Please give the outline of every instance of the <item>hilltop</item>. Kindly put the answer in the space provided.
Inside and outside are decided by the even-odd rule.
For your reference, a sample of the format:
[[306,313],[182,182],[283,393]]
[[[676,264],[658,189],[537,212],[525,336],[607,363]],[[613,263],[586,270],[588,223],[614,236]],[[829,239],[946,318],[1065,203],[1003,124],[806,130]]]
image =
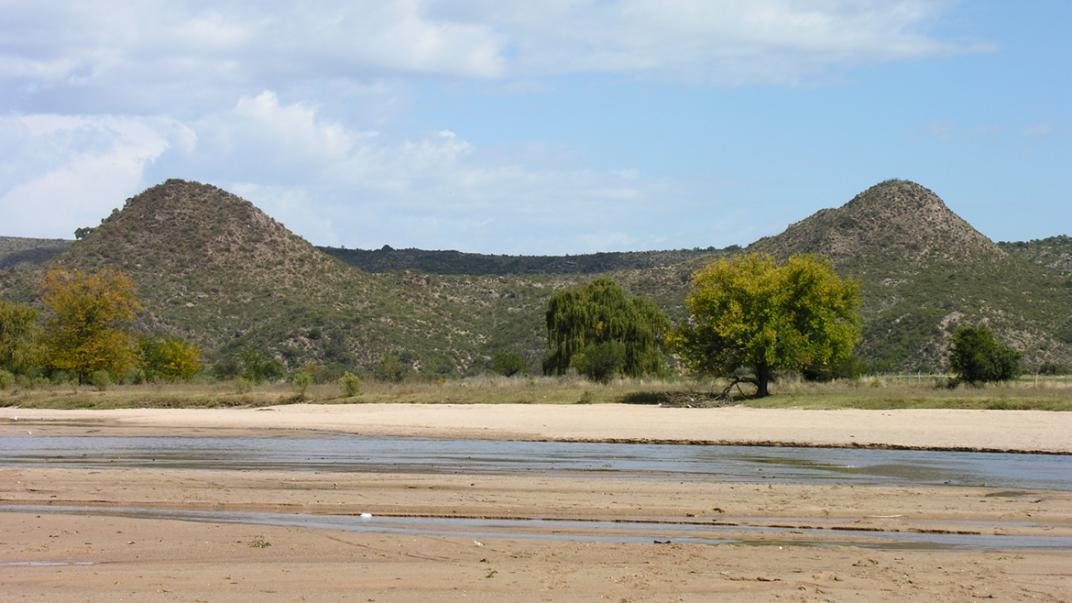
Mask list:
[[769,253],[779,258],[798,253],[816,253],[829,257],[840,272],[858,279],[862,285],[864,338],[859,352],[881,370],[928,370],[942,362],[950,333],[960,324],[988,323],[1008,342],[1024,352],[1030,366],[1047,361],[1066,363],[1072,356],[1072,328],[1066,308],[1072,307],[1072,291],[1053,270],[1010,253],[974,229],[931,191],[911,181],[890,180],[871,187],[838,209],[826,209],[790,226],[781,234],[756,241],[748,250]]
[[[52,265],[88,270],[113,265],[130,274],[146,307],[141,326],[144,331],[176,334],[202,344],[211,360],[228,358],[248,345],[280,358],[292,369],[311,363],[337,368],[370,368],[388,351],[399,354],[413,369],[426,374],[467,374],[483,371],[496,351],[518,351],[537,369],[544,348],[543,311],[551,292],[608,274],[632,293],[650,296],[676,320],[684,317],[683,303],[693,271],[716,258],[741,251],[737,248],[591,254],[571,256],[505,256],[411,249],[349,250],[311,245],[243,199],[213,186],[171,179],[132,198],[79,242],[0,238],[0,262],[19,267],[0,271],[0,292],[9,297],[30,300],[41,271]],[[818,253],[829,257],[841,273],[860,280],[862,286],[864,339],[858,353],[877,370],[928,371],[941,367],[948,335],[959,324],[987,322],[1006,340],[1025,352],[1029,367],[1048,360],[1067,365],[1072,362],[1072,280],[1069,276],[1072,238],[1060,237],[1025,243],[995,244],[958,216],[932,191],[909,181],[893,180],[874,185],[839,208],[823,210],[747,248],[781,257],[797,253]]]

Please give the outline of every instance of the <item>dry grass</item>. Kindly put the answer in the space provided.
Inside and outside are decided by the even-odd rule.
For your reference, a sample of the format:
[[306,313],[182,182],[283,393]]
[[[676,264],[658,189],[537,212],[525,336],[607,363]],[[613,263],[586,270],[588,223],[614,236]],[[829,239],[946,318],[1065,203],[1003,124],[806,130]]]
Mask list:
[[[250,388],[235,383],[114,386],[103,392],[90,387],[55,386],[0,391],[0,405],[28,408],[192,408],[255,407],[301,402],[335,404],[381,403],[422,404],[450,403],[457,404],[551,404],[618,403],[711,406],[713,394],[725,387],[723,382],[684,380],[619,380],[604,386],[573,377],[540,377],[528,378],[480,377],[439,382],[390,383],[367,381],[357,396],[345,397],[337,383],[310,386],[303,397],[287,384],[263,385]],[[1066,377],[1026,378],[1010,383],[975,387],[963,385],[953,389],[944,386],[944,376],[883,376],[825,383],[814,383],[788,379],[771,384],[772,397],[757,400],[741,399],[736,402],[755,408],[858,409],[941,408],[1072,410],[1072,379]]]

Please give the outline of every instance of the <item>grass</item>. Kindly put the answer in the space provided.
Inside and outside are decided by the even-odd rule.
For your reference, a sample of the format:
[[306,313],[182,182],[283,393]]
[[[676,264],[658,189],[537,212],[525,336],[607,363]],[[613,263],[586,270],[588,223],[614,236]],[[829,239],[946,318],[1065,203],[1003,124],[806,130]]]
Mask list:
[[[573,377],[477,377],[439,382],[394,383],[365,381],[360,395],[345,397],[337,384],[312,385],[301,397],[291,386],[282,384],[255,386],[247,390],[232,383],[155,385],[118,385],[101,392],[91,387],[54,386],[0,391],[0,406],[65,409],[259,407],[302,402],[325,404],[391,403],[404,404],[505,404],[594,404],[617,403],[683,406],[705,406],[725,404],[712,401],[712,393],[722,391],[722,382],[686,380],[619,380],[604,386]],[[825,383],[813,383],[790,379],[773,383],[770,398],[738,400],[734,403],[754,408],[842,409],[847,408],[875,410],[929,408],[1072,411],[1072,377],[1025,378],[1012,383],[950,389],[941,385],[944,376],[883,376]]]

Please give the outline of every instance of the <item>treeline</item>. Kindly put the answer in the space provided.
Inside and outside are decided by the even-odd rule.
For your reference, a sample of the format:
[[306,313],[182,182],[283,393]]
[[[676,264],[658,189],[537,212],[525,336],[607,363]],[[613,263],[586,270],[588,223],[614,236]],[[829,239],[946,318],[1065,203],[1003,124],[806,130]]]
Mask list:
[[137,335],[132,327],[141,307],[130,279],[118,270],[107,269],[97,273],[70,272],[54,268],[46,274],[40,286],[42,314],[34,306],[0,300],[0,386],[74,383],[95,385],[102,388],[116,382],[174,381],[187,380],[202,370],[201,352],[199,348],[178,338],[148,334]]
[[[781,266],[764,254],[743,254],[717,260],[693,274],[691,289],[686,300],[687,319],[674,326],[652,301],[638,297],[627,297],[618,285],[605,277],[586,285],[557,292],[550,299],[546,313],[548,352],[543,365],[544,373],[562,375],[571,370],[603,384],[617,376],[663,376],[670,372],[687,372],[699,376],[714,376],[729,379],[723,395],[742,382],[754,385],[757,398],[769,395],[769,385],[779,373],[795,372],[810,380],[860,377],[864,365],[853,355],[860,338],[860,285],[854,280],[841,278],[826,259],[813,255],[792,256]],[[1022,371],[1020,353],[1000,343],[986,326],[961,326],[953,335],[948,361],[954,376],[949,385],[1016,379]],[[1042,369],[1056,373],[1060,368],[1048,365]]]

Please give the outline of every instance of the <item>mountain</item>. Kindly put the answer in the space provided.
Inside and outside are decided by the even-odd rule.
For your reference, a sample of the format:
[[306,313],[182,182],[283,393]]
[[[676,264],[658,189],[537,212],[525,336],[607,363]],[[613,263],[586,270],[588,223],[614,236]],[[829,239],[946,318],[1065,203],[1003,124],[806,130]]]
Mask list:
[[404,272],[370,275],[321,252],[245,200],[213,186],[170,179],[130,199],[90,233],[44,263],[5,272],[0,278],[0,290],[9,298],[33,300],[42,271],[54,266],[87,271],[116,266],[132,278],[145,308],[139,326],[144,332],[174,334],[202,345],[212,360],[235,356],[247,345],[281,358],[291,370],[312,363],[341,367],[371,367],[387,352],[397,353],[416,370],[464,373],[484,364],[500,348],[517,346],[530,351],[541,345],[542,325],[539,306],[544,304],[553,279],[532,278],[522,281],[499,277],[475,281],[468,277],[441,277]]
[[1018,255],[1032,262],[1048,268],[1065,277],[1072,277],[1072,237],[1065,235],[1058,236],[1024,242],[1003,242],[998,244],[1010,254]]
[[344,262],[368,272],[382,272],[410,270],[436,274],[491,275],[543,275],[547,274],[566,275],[595,275],[628,270],[653,269],[682,264],[699,257],[708,257],[718,252],[730,252],[739,249],[735,247],[719,250],[712,247],[705,249],[629,252],[602,252],[589,254],[558,256],[517,256],[468,253],[450,250],[395,249],[385,245],[382,249],[371,250],[319,247],[320,250]]
[[935,193],[913,182],[893,179],[871,187],[840,208],[822,210],[773,237],[762,238],[747,249],[780,257],[801,253],[815,253],[829,257],[840,272],[860,280],[862,295],[863,340],[859,352],[879,370],[930,370],[941,365],[951,332],[959,325],[984,322],[992,326],[1004,340],[1024,352],[1029,366],[1048,361],[1067,363],[1072,357],[1072,325],[1068,310],[1072,305],[1072,291],[1054,269],[1028,260],[989,240],[949,209]]
[[[146,309],[139,325],[144,332],[175,334],[203,345],[210,362],[233,357],[248,345],[281,359],[292,370],[314,363],[341,369],[371,369],[387,351],[399,354],[414,370],[426,374],[469,374],[484,371],[495,351],[519,351],[537,371],[544,348],[543,311],[552,292],[606,275],[620,282],[630,293],[650,296],[676,320],[684,318],[683,302],[693,272],[714,259],[739,252],[739,248],[613,253],[566,256],[504,256],[388,248],[372,251],[314,247],[245,200],[213,186],[170,179],[132,198],[78,242],[0,238],[0,296],[32,301],[42,272],[53,265],[89,271],[112,265],[130,274]],[[838,209],[825,209],[747,248],[782,258],[799,252],[828,255],[840,272],[861,281],[864,337],[858,353],[877,370],[932,371],[941,367],[949,335],[956,325],[986,322],[1005,340],[1025,352],[1029,367],[1046,361],[1072,365],[1072,284],[1068,236],[1025,243],[995,244],[952,212],[932,191],[908,181],[887,181],[868,189]]]
[[70,241],[58,239],[43,239],[0,236],[0,271],[18,266],[39,264],[47,261],[60,253],[70,245]]

